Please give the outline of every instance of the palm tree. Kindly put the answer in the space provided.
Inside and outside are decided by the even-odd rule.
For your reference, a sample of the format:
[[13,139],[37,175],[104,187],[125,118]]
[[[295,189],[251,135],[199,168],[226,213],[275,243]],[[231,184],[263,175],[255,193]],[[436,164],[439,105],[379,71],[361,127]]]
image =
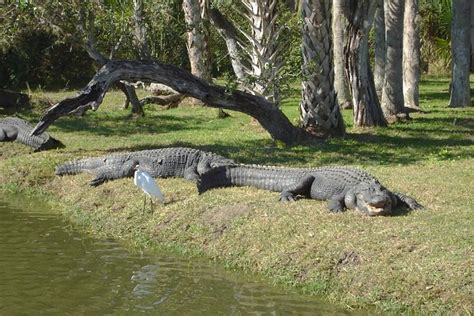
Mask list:
[[470,94],[469,69],[470,61],[470,32],[471,26],[470,24],[472,0],[453,0],[453,14],[451,34],[452,34],[452,69],[451,92],[449,103],[449,107],[463,107],[471,105]]
[[[342,108],[347,109],[352,107],[352,103],[348,83],[346,79],[344,64],[344,52],[345,30],[347,26],[347,22],[344,18],[343,13],[344,7],[340,7],[335,4],[333,6],[333,17],[332,21],[333,39],[334,61],[334,84],[337,95],[338,103]],[[346,1],[341,1],[343,6],[347,5]]]
[[382,94],[385,72],[386,45],[385,36],[385,24],[384,9],[383,0],[377,0],[377,6],[374,21],[375,38],[374,55],[374,80],[377,93],[378,96],[381,100]]
[[405,107],[413,109],[420,110],[419,105],[419,95],[420,65],[421,60],[420,49],[420,38],[418,24],[419,24],[418,13],[418,0],[406,0],[405,7],[403,41],[403,85],[404,103]]
[[[348,74],[353,101],[353,118],[355,126],[385,126],[386,122],[383,115],[375,88],[374,80],[368,59],[368,35],[371,24],[370,20],[374,15],[376,7],[376,2],[372,0],[348,0],[349,3],[343,12],[348,21],[346,45],[344,49],[346,70]],[[334,0],[334,5],[339,5],[341,0]]]
[[404,0],[384,0],[385,31],[386,49],[385,68],[384,83],[382,93],[382,107],[385,118],[390,121],[394,121],[406,117],[406,112],[404,111],[403,88],[402,63],[403,26],[404,4]]
[[329,134],[338,135],[344,134],[345,129],[334,89],[333,55],[331,39],[331,10],[330,1],[318,0],[307,0],[302,2],[303,34],[302,52],[303,56],[303,69],[302,98],[300,105],[300,119],[305,130],[318,135],[325,136]]

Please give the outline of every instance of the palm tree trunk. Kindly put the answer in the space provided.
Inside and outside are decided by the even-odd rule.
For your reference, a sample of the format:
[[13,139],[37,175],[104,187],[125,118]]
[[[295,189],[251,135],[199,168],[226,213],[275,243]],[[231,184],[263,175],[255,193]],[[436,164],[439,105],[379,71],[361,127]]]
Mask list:
[[385,118],[391,122],[406,118],[407,114],[404,110],[403,89],[402,55],[403,31],[404,0],[385,0],[384,5],[386,49],[386,58],[384,83],[382,93],[382,107]]
[[470,55],[470,34],[471,0],[453,0],[453,13],[451,33],[452,39],[452,70],[451,93],[448,107],[463,107],[471,105],[470,94],[469,69]]
[[331,34],[331,10],[330,1],[318,0],[303,1],[302,7],[303,27],[303,43],[302,47],[303,61],[303,68],[302,99],[300,105],[300,118],[304,129],[313,134],[323,137],[330,135],[343,135],[345,130],[334,88],[334,79]]
[[420,51],[421,44],[420,43],[420,38],[417,15],[418,15],[418,0],[406,0],[405,7],[403,41],[403,84],[404,106],[413,109],[420,110],[419,105],[419,91],[420,69],[421,54]]
[[352,108],[352,104],[348,84],[345,73],[344,62],[344,46],[345,30],[347,26],[347,21],[344,19],[343,14],[344,7],[348,5],[346,0],[341,2],[342,7],[337,6],[335,2],[333,6],[333,17],[337,17],[332,19],[333,41],[334,63],[334,84],[337,95],[338,102],[341,107],[345,109]]
[[265,97],[268,100],[278,106],[281,100],[279,77],[282,64],[281,54],[282,48],[278,40],[279,36],[279,30],[276,22],[278,18],[277,0],[244,0],[242,2],[247,9],[246,14],[247,18],[250,22],[251,34],[247,34],[242,30],[250,44],[248,51],[250,58],[251,70],[248,74],[250,78],[250,89],[252,93]]
[[[368,0],[350,0],[347,9],[343,12],[348,21],[346,44],[344,48],[346,68],[348,74],[353,101],[353,117],[354,125],[360,127],[381,126],[385,126],[386,122],[384,118],[376,92],[373,75],[370,68],[368,57],[368,35],[370,27],[370,17],[373,16],[376,7],[375,2]],[[334,5],[342,0],[334,0]]]
[[386,45],[385,34],[385,24],[384,9],[383,0],[377,0],[377,6],[375,14],[374,24],[375,34],[375,40],[374,57],[375,61],[374,70],[374,80],[377,93],[380,100],[382,98],[382,94],[385,71]]

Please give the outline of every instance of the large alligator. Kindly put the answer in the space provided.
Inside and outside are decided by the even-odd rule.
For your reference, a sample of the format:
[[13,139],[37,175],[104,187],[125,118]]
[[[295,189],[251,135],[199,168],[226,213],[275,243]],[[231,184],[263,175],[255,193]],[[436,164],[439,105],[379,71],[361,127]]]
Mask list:
[[27,122],[19,118],[15,117],[0,118],[0,142],[5,141],[15,141],[26,145],[32,147],[36,151],[40,151],[44,150],[64,147],[64,145],[59,141],[49,136],[45,131],[38,136],[30,135],[34,127]]
[[139,165],[140,169],[147,172],[154,177],[183,177],[186,179],[196,181],[199,175],[212,168],[231,164],[235,163],[232,160],[213,153],[191,148],[179,147],[170,147],[159,149],[147,150],[115,154],[107,156],[92,158],[86,158],[81,160],[69,162],[59,166],[56,169],[56,175],[71,175],[83,172],[93,173],[96,177],[90,182],[90,185],[97,186],[107,181],[115,179],[133,176],[136,166]]
[[250,186],[268,190],[280,192],[280,201],[295,201],[297,195],[319,200],[327,200],[329,210],[333,212],[340,212],[347,208],[351,209],[355,208],[370,216],[390,214],[395,206],[406,206],[411,209],[423,208],[416,200],[400,193],[391,192],[380,184],[378,180],[364,171],[356,169],[343,167],[297,168],[290,168],[266,166],[242,165],[231,165],[212,169],[200,176],[197,183],[198,189],[200,194],[212,188],[232,186]]

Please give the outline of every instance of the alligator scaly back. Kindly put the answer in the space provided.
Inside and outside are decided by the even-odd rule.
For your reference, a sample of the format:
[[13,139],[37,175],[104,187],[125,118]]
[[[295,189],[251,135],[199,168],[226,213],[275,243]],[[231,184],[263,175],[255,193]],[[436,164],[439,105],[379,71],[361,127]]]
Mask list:
[[64,145],[59,141],[50,136],[45,132],[37,136],[30,135],[34,127],[27,122],[19,118],[15,117],[7,117],[0,120],[0,141],[14,141],[32,147],[35,151],[39,151],[44,150],[64,147]]
[[97,176],[90,184],[95,186],[111,180],[126,177],[132,177],[135,166],[139,165],[141,169],[147,172],[154,177],[183,177],[189,180],[196,180],[198,175],[212,168],[235,163],[229,159],[214,153],[202,151],[198,149],[183,147],[170,147],[164,148],[120,153],[94,158],[87,158],[80,160],[68,162],[57,167],[56,172],[57,175],[71,175],[83,172],[93,173]]
[[295,168],[249,165],[230,165],[216,168],[201,174],[197,182],[197,189],[200,194],[212,188],[234,186],[250,186],[262,189],[280,192],[280,201],[295,201],[297,196],[303,196],[309,198],[328,201],[328,209],[333,212],[340,212],[347,208],[355,208],[370,216],[390,214],[396,205],[404,205],[411,209],[422,208],[414,199],[402,194],[391,192],[380,184],[378,180],[365,171],[353,168],[342,167]]

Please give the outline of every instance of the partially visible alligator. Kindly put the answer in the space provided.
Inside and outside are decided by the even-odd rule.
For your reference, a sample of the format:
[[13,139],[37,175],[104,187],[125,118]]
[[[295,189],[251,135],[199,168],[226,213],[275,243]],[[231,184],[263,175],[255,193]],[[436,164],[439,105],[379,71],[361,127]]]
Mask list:
[[333,212],[340,212],[347,208],[355,208],[370,216],[390,214],[396,206],[404,205],[411,209],[423,208],[415,199],[399,193],[391,192],[380,184],[378,180],[364,171],[345,167],[296,168],[244,165],[233,165],[214,168],[200,176],[197,183],[199,194],[212,188],[232,186],[251,186],[263,189],[280,192],[280,201],[294,201],[297,195],[319,200],[327,200],[329,210]]
[[154,177],[183,177],[186,179],[196,181],[199,175],[214,167],[227,165],[235,163],[232,160],[213,153],[191,148],[179,147],[171,147],[169,148],[157,149],[115,154],[96,158],[87,158],[80,160],[66,163],[56,168],[56,175],[71,175],[83,172],[93,173],[96,177],[89,184],[93,186],[97,186],[107,181],[115,179],[133,176],[136,166],[139,165],[141,170],[145,171]]
[[31,136],[30,134],[34,127],[22,119],[15,117],[0,118],[0,141],[15,141],[26,145],[32,147],[36,151],[58,148],[64,147],[64,145],[59,141],[50,136],[45,132],[37,136]]

